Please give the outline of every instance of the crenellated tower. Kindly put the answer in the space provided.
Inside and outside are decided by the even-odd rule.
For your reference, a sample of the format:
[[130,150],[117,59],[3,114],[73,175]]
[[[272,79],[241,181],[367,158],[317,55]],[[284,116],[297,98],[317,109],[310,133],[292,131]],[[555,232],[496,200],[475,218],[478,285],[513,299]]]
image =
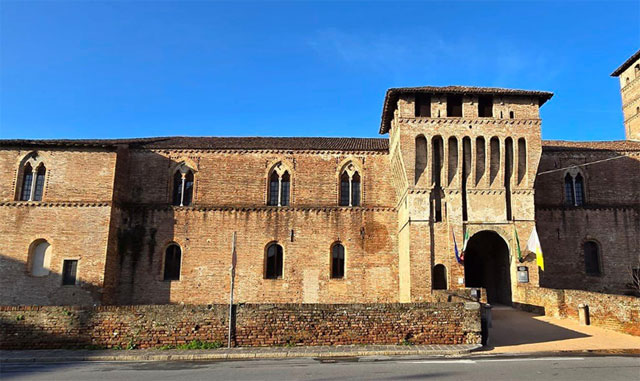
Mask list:
[[[434,299],[434,290],[442,288],[457,289],[468,287],[484,287],[491,302],[509,303],[518,299],[518,286],[528,287],[538,284],[538,271],[532,258],[518,259],[516,233],[523,249],[535,224],[534,183],[541,152],[541,123],[539,108],[553,95],[547,92],[492,88],[450,86],[440,87],[393,88],[388,90],[385,98],[380,133],[389,133],[391,166],[396,194],[398,215],[399,277],[401,302],[416,302]],[[462,252],[465,233],[470,237],[463,265],[455,258],[455,245]],[[515,279],[518,266],[528,268],[529,283],[519,285]]]

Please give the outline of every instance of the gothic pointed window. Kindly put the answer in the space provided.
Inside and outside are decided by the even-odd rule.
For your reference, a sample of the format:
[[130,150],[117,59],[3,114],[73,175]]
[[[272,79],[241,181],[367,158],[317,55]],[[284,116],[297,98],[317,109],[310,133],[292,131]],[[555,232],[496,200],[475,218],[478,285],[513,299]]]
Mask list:
[[172,204],[176,206],[189,206],[193,203],[194,174],[192,170],[184,164],[181,164],[175,171],[173,175],[173,185]]
[[23,173],[23,178],[21,192],[20,201],[27,201],[31,200],[31,195],[33,180],[33,171],[30,163],[28,163],[24,166]]
[[584,178],[581,173],[578,172],[574,173],[568,173],[565,175],[564,182],[565,204],[571,206],[585,206],[585,201]]
[[361,177],[353,163],[350,163],[345,166],[340,175],[340,183],[339,206],[361,206]]
[[289,172],[282,163],[277,163],[272,169],[269,176],[269,182],[267,200],[267,205],[274,206],[290,206],[291,176]]
[[332,246],[331,255],[331,278],[338,279],[344,278],[345,270],[345,250],[343,244],[337,243]]
[[574,179],[575,183],[575,204],[576,206],[580,206],[584,205],[584,188],[582,175],[578,173]]
[[33,152],[28,155],[24,159],[19,170],[18,182],[19,186],[16,194],[16,198],[21,201],[42,201],[45,188],[46,172],[46,168],[37,152]]
[[33,198],[34,201],[40,201],[42,200],[44,185],[46,170],[44,164],[40,164],[36,172],[34,191]]
[[265,279],[278,279],[282,278],[283,274],[283,247],[276,243],[273,243],[268,246],[266,251],[265,266]]

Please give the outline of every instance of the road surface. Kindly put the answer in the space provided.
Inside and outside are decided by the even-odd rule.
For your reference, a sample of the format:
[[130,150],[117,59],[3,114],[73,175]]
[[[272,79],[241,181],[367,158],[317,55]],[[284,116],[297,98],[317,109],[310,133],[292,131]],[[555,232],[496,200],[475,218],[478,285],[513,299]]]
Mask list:
[[370,358],[331,360],[304,359],[203,362],[79,362],[57,363],[2,363],[0,369],[0,380],[62,380],[67,381],[132,380],[136,381],[175,380],[331,380],[353,379],[358,380],[515,380],[519,381],[536,380],[598,380],[640,380],[640,357],[609,356],[575,357],[518,357],[486,358],[471,357],[462,359]]

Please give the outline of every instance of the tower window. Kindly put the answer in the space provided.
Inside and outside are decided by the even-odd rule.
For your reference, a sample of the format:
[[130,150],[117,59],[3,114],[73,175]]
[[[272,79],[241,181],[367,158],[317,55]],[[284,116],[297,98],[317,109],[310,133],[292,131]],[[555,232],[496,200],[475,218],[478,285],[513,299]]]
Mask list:
[[417,94],[415,98],[415,117],[431,117],[431,99],[430,95],[426,94]]
[[21,169],[22,177],[21,187],[19,190],[19,200],[24,201],[41,201],[43,197],[45,177],[46,177],[46,168],[44,163],[38,161],[36,154],[32,152],[31,156]]
[[510,111],[509,113],[509,117],[510,119],[514,119],[515,117],[515,113],[514,111]]
[[462,95],[448,95],[447,98],[447,117],[462,117]]
[[493,97],[489,95],[484,95],[479,97],[478,104],[478,111],[479,117],[493,117]]

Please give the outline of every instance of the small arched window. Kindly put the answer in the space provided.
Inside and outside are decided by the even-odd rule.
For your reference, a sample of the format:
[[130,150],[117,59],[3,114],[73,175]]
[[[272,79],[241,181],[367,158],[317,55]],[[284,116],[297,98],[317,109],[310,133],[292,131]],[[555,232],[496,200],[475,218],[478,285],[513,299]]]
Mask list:
[[599,276],[601,273],[600,257],[599,248],[596,242],[592,241],[588,241],[584,243],[584,251],[585,271],[587,275]]
[[636,64],[634,68],[634,72],[637,79],[638,76],[640,76],[640,64]]
[[630,78],[628,77],[626,77],[626,81],[625,85],[628,85],[630,82]]
[[640,114],[640,106],[637,106],[636,109],[636,114]]
[[269,182],[267,204],[271,206],[288,206],[290,203],[290,188],[291,181],[289,172],[285,168],[282,163],[277,163],[271,171],[269,178]]
[[585,205],[584,178],[580,173],[570,174],[572,173],[567,173],[564,178],[564,182],[565,204],[571,206],[581,206]]
[[268,246],[266,251],[265,266],[265,279],[281,279],[283,275],[283,247],[276,243],[273,243]]
[[183,164],[176,169],[173,179],[173,191],[172,204],[176,206],[190,206],[193,201],[194,175],[193,171],[185,165]]
[[345,270],[345,250],[343,244],[337,243],[332,246],[331,255],[331,278],[338,279],[344,278]]
[[510,119],[514,119],[515,117],[515,113],[514,111],[510,111],[509,114]]
[[342,171],[340,175],[340,187],[339,206],[361,206],[361,178],[354,164],[349,162]]
[[45,276],[49,275],[50,271],[51,253],[51,246],[45,239],[40,241],[35,241],[32,245],[30,256],[30,272],[32,276]]
[[447,290],[447,276],[446,267],[442,264],[436,264],[433,269],[433,290]]
[[181,247],[174,243],[169,245],[166,249],[165,253],[164,268],[164,280],[180,280],[181,262]]

